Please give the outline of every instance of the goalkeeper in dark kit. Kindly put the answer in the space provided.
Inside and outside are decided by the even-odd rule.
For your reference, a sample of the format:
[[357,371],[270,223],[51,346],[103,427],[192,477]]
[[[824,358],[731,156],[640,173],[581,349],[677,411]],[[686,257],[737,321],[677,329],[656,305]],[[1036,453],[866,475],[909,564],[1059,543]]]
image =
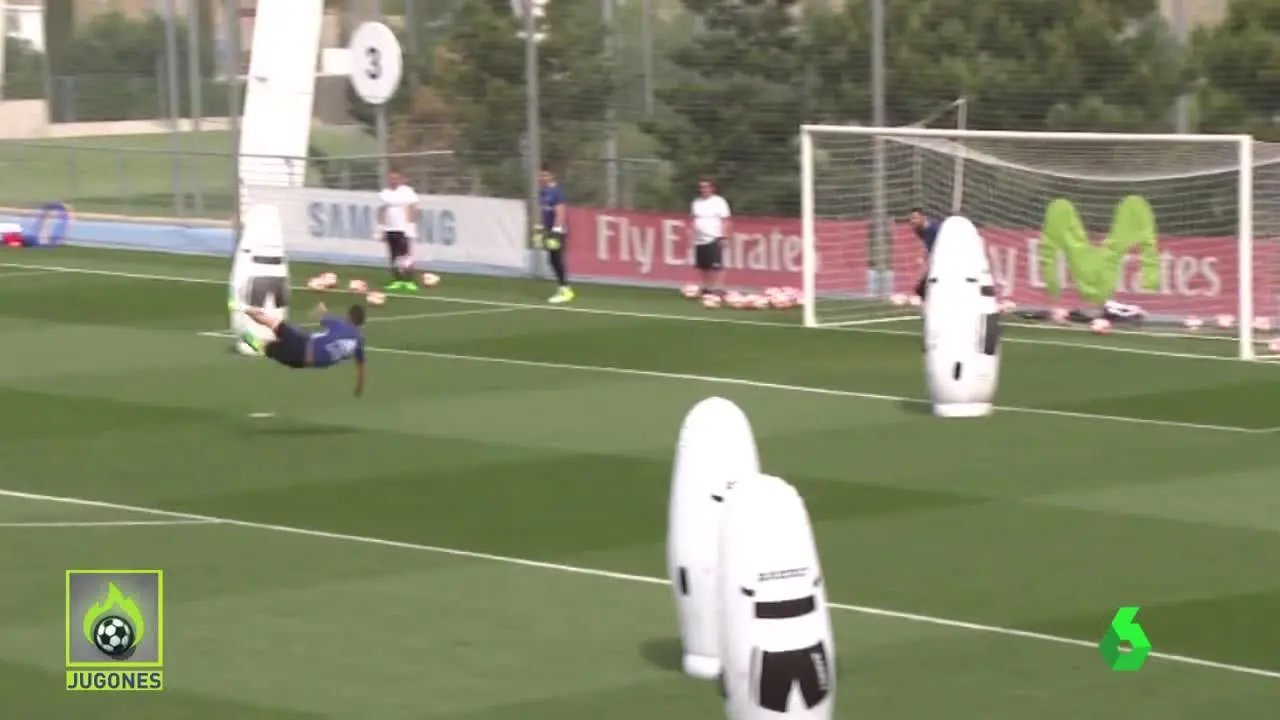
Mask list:
[[915,288],[915,295],[923,299],[926,295],[929,257],[933,249],[941,225],[938,221],[928,217],[920,207],[916,207],[911,210],[909,222],[917,237],[923,242],[926,252],[923,262],[924,266],[921,276]]

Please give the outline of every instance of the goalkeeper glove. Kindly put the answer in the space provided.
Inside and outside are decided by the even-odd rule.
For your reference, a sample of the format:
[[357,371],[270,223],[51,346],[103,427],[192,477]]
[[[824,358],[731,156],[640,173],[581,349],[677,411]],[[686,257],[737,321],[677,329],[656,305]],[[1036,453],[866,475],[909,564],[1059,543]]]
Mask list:
[[558,250],[562,247],[565,236],[563,228],[558,226],[552,228],[551,233],[543,241],[545,248],[550,251],[554,251]]

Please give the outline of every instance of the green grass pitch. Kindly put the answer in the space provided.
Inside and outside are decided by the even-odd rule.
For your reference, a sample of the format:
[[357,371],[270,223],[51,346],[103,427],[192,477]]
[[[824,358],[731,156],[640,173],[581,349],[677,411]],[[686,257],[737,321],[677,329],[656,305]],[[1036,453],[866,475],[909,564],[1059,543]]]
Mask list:
[[[546,308],[546,284],[453,277],[419,299],[395,297],[373,313],[368,395],[354,400],[350,368],[300,373],[234,354],[214,334],[225,328],[226,262],[218,259],[61,249],[0,255],[0,540],[0,692],[7,717],[243,719],[358,718],[640,720],[722,717],[717,689],[680,676],[672,596],[661,577],[671,455],[682,414],[698,399],[717,393],[741,404],[754,421],[766,469],[797,484],[814,515],[838,632],[839,718],[978,720],[1269,717],[1280,697],[1280,413],[1280,367],[1182,356],[1174,340],[1115,351],[1076,346],[1044,331],[1011,330],[997,414],[981,421],[935,421],[924,406],[918,336],[909,323],[843,331],[804,331],[792,314],[709,312],[667,293],[586,287],[574,309]],[[67,693],[62,688],[62,584],[66,567],[162,567],[166,585],[166,693]],[[1156,653],[1138,673],[1111,672],[1095,646],[1121,605],[1135,605]],[[298,292],[298,310],[319,296]]]

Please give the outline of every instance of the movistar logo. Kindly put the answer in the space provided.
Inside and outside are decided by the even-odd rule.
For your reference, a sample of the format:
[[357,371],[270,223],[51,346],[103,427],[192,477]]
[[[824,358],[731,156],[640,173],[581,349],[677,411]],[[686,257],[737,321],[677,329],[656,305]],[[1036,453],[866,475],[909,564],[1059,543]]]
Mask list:
[[1076,289],[1084,300],[1097,305],[1111,299],[1120,279],[1124,257],[1136,247],[1140,256],[1140,284],[1143,289],[1156,291],[1160,283],[1160,259],[1158,233],[1153,212],[1149,203],[1141,196],[1131,195],[1122,199],[1116,207],[1109,233],[1099,245],[1092,244],[1078,212],[1070,201],[1063,199],[1053,200],[1046,209],[1039,254],[1039,263],[1050,297],[1060,297],[1059,263],[1065,260]]

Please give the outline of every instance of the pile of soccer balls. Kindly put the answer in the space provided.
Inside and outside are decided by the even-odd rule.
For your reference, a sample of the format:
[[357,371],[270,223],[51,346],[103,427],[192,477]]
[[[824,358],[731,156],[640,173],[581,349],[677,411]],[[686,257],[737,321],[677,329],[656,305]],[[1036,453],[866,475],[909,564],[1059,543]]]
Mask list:
[[[385,293],[370,290],[367,282],[358,278],[348,281],[347,288],[350,292],[366,296],[365,300],[371,305],[381,305],[385,303],[387,298]],[[338,288],[339,284],[338,274],[331,272],[326,272],[310,278],[307,283],[307,288],[316,291],[329,291]],[[423,287],[433,287],[439,285],[440,277],[432,273],[423,273],[418,280]]]
[[730,291],[722,295],[716,294],[703,294],[698,286],[689,285],[682,288],[681,293],[685,298],[700,301],[703,306],[710,309],[717,309],[723,307],[748,310],[781,309],[790,309],[802,304],[803,297],[800,289],[791,287],[769,288],[762,293],[745,293],[737,291]]

